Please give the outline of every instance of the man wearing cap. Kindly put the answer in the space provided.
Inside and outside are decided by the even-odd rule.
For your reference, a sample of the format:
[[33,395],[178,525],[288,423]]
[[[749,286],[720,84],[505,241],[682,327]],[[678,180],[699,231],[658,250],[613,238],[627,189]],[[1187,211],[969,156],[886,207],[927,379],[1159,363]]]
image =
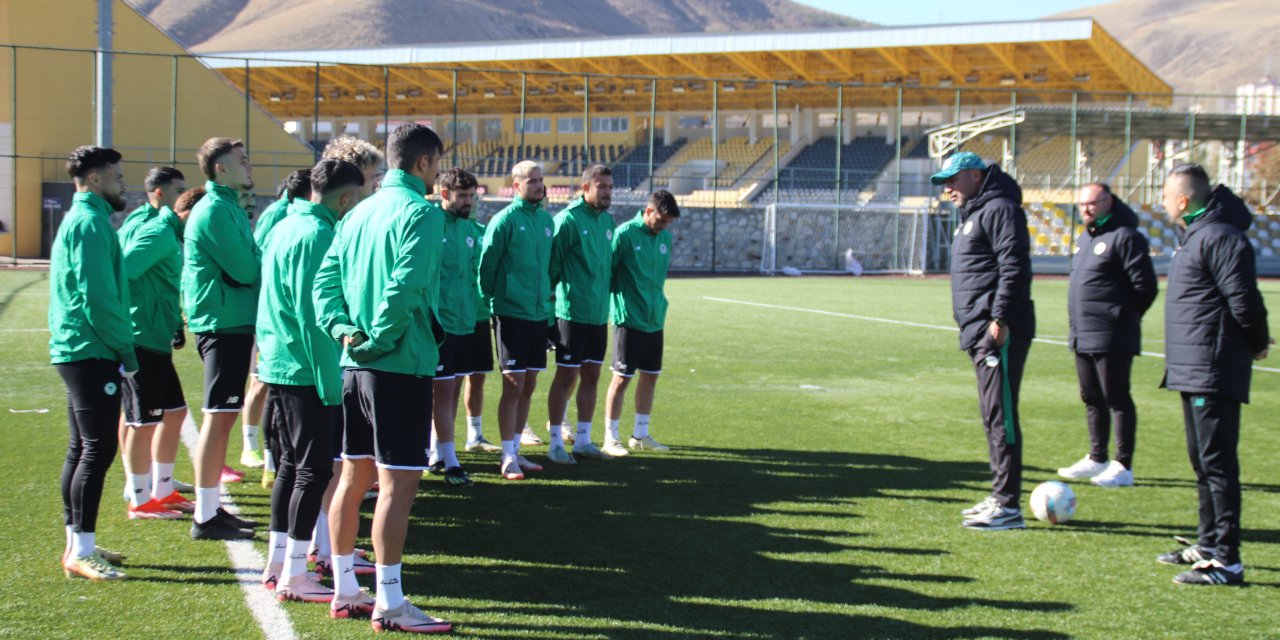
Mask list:
[[951,249],[951,275],[953,314],[960,331],[960,345],[974,364],[978,385],[980,409],[987,438],[993,482],[992,494],[964,512],[964,527],[976,530],[1000,530],[1026,528],[1020,508],[1022,464],[1022,440],[1017,407],[1022,373],[1035,331],[1034,305],[1031,296],[1031,273],[1027,224],[1020,186],[996,165],[988,165],[973,152],[960,152],[949,157],[941,171],[932,176],[933,185],[944,185],[944,194],[956,207],[959,218]]

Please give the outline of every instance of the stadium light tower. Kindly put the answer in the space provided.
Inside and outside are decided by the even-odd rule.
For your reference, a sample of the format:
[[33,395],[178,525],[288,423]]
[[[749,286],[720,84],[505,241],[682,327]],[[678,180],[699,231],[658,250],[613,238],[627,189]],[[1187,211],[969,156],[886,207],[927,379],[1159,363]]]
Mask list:
[[96,55],[97,68],[96,79],[96,144],[101,147],[112,147],[112,92],[113,78],[112,74],[113,0],[98,0],[98,45]]

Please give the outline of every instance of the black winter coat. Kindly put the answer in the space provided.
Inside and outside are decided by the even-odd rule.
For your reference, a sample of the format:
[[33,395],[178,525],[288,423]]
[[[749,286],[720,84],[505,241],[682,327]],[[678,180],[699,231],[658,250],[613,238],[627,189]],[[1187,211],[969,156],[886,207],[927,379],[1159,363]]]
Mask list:
[[985,170],[985,180],[978,194],[960,209],[960,222],[953,239],[951,254],[951,282],[954,319],[960,329],[960,348],[966,350],[976,347],[991,321],[997,318],[1004,320],[1011,330],[1027,337],[1035,336],[1035,315],[1031,292],[1030,242],[1025,212],[1022,208],[1022,192],[1017,183],[995,164]]
[[1189,224],[1171,261],[1166,296],[1165,322],[1166,342],[1166,369],[1164,386],[1175,391],[1224,395],[1244,403],[1248,403],[1253,357],[1268,347],[1267,311],[1257,286],[1255,255],[1244,233],[1252,223],[1252,215],[1245,204],[1225,186],[1220,185],[1211,192],[1205,212]]
[[1068,304],[1069,328],[1069,346],[1074,352],[1089,354],[1114,353],[1137,354],[1141,352],[1141,319],[1156,297],[1157,283],[1147,241],[1138,231],[1138,216],[1116,197],[1106,223],[1100,227],[1088,227],[1078,238],[1070,276]]

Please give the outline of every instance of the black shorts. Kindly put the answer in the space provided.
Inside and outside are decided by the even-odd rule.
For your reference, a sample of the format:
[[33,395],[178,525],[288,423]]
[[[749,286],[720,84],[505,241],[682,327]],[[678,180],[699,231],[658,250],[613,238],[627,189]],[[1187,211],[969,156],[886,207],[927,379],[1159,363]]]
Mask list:
[[624,327],[615,327],[614,344],[613,372],[626,377],[632,377],[636,371],[655,375],[661,373],[663,354],[663,331],[651,332],[644,332]]
[[238,412],[243,408],[246,384],[248,377],[255,336],[251,333],[200,333],[196,335],[198,351],[204,363],[205,389],[203,411],[212,413],[223,412]]
[[492,372],[494,368],[493,333],[493,328],[489,319],[476,324],[475,329],[473,333],[464,358],[465,369],[473,374],[483,374]]
[[268,384],[266,404],[271,406],[271,426],[279,453],[288,454],[296,466],[329,471],[339,449],[333,449],[335,445],[341,446],[340,440],[335,442],[334,433],[341,435],[342,407],[324,405],[314,386],[282,385]]
[[472,374],[469,365],[469,354],[470,346],[473,340],[473,335],[459,335],[446,333],[444,339],[438,346],[439,357],[434,380],[439,381],[444,381]]
[[123,381],[123,400],[126,424],[130,426],[147,426],[159,424],[162,420],[164,413],[186,408],[186,403],[181,383],[173,363],[172,354],[166,354],[139,347],[136,351],[139,369],[134,378]]
[[426,470],[428,466],[429,427],[432,409],[432,378],[367,369],[347,369],[344,373],[343,398],[344,459],[374,459],[379,467],[400,470]]
[[550,325],[545,321],[530,321],[510,317],[496,316],[495,321],[495,331],[498,354],[498,364],[503,373],[513,373],[529,371],[542,371],[546,369],[546,353]]
[[593,325],[574,322],[565,319],[557,318],[556,323],[555,349],[557,366],[578,367],[584,363],[603,364],[606,352],[608,339],[608,325]]

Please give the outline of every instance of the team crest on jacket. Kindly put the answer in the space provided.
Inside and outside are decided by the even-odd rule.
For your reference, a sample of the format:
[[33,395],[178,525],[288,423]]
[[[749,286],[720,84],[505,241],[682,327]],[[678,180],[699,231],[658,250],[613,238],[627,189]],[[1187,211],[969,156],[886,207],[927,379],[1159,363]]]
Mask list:
[[973,220],[969,220],[964,223],[963,228],[963,234],[968,235],[971,233],[973,225]]
[[663,244],[659,245],[659,249],[660,253],[665,254],[669,251],[668,250],[667,245]]
[[1106,242],[1099,242],[1094,245],[1093,249],[1094,255],[1102,255],[1106,251],[1107,247]]
[[546,237],[552,237],[552,231],[550,227],[544,229]]
[[606,230],[605,237],[606,235],[606,239],[611,241],[613,236],[613,231],[611,230]]
[[467,237],[466,242],[468,247],[470,248],[474,248],[475,243],[475,239],[472,237]]

